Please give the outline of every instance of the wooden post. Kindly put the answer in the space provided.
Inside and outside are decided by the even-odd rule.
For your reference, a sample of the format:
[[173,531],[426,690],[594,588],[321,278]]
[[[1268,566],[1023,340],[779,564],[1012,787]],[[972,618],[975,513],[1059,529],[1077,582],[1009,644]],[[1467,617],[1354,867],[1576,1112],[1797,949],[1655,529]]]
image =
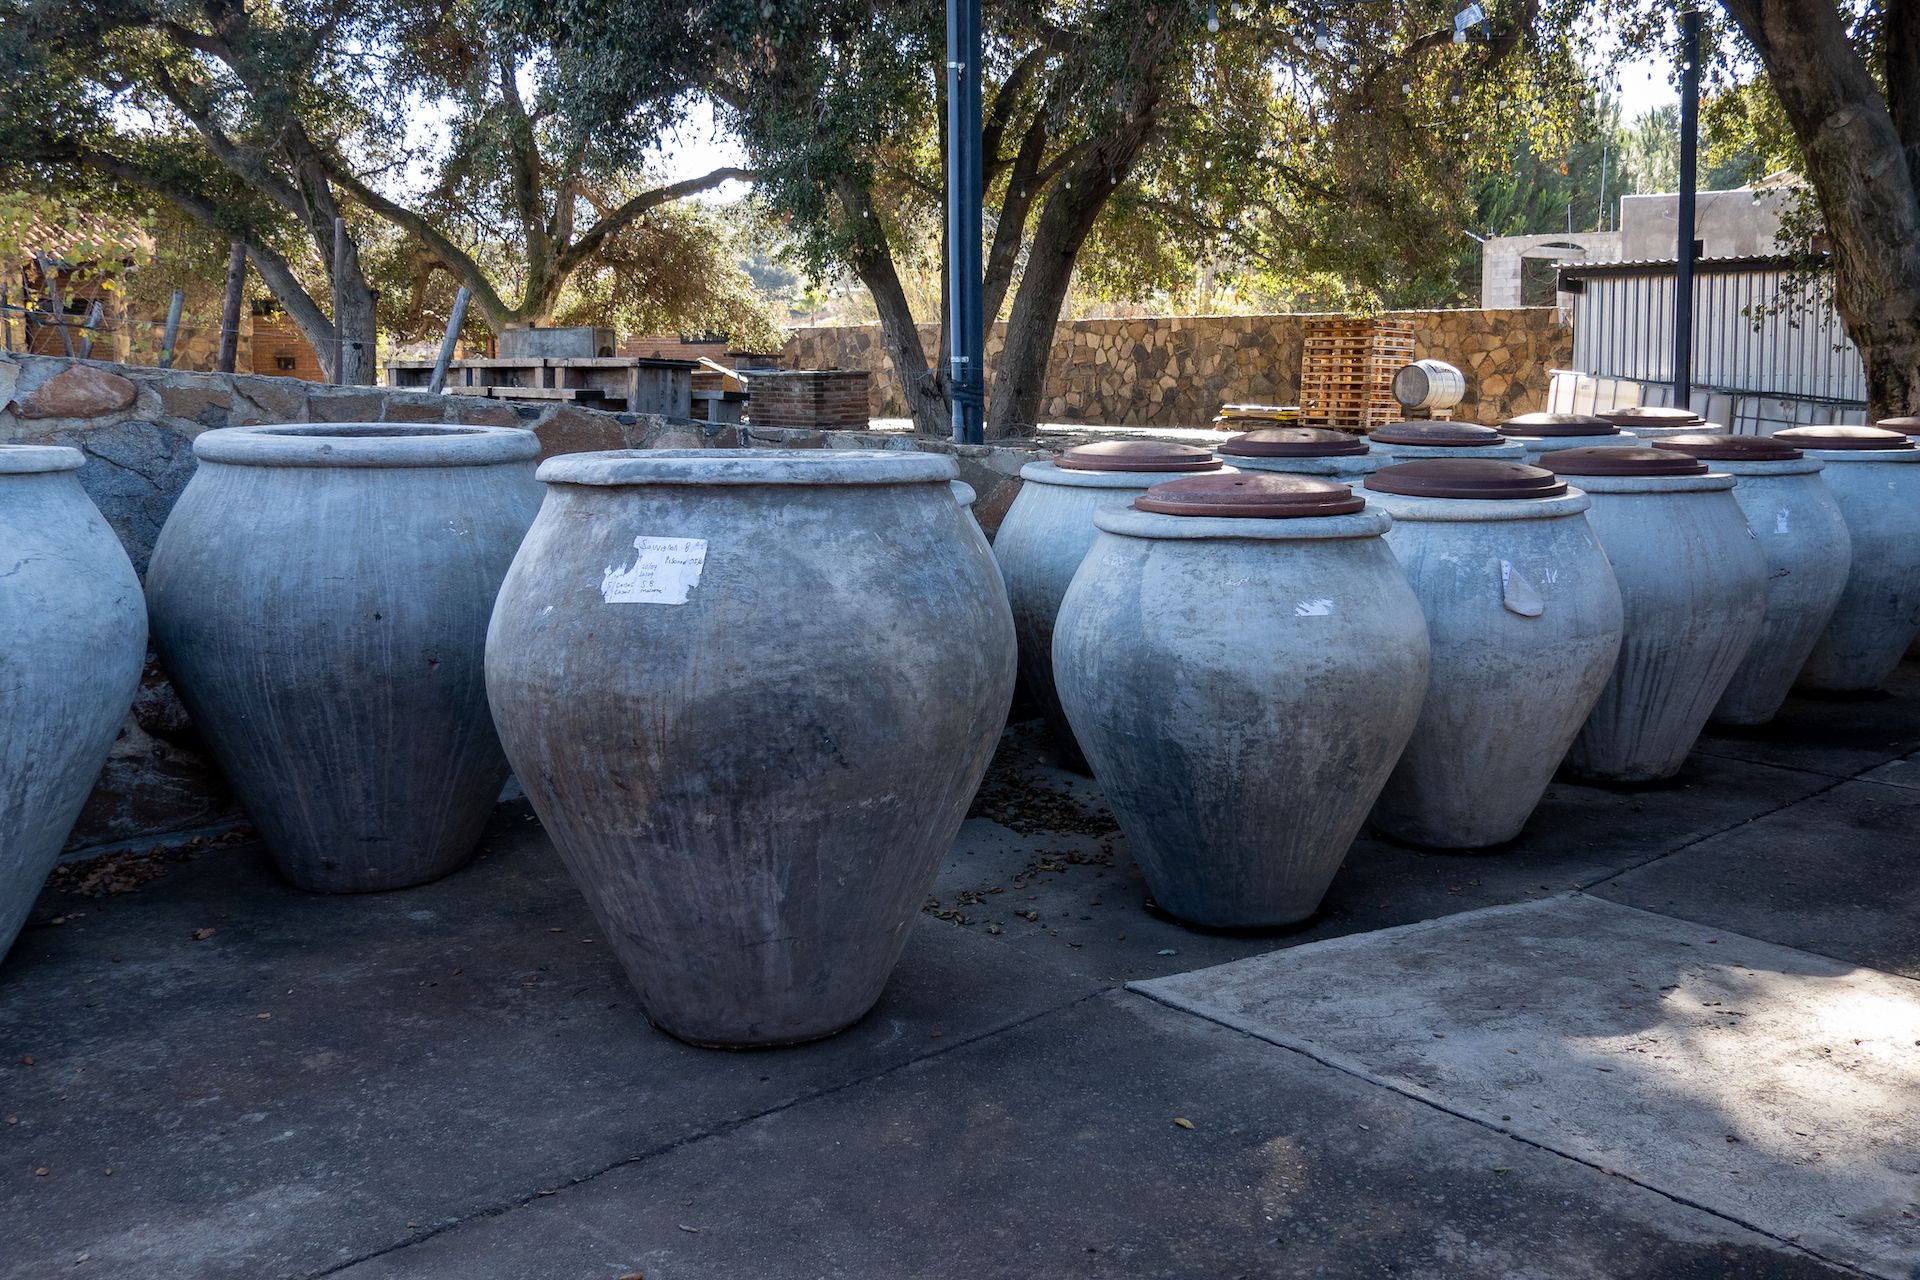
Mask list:
[[75,355],[71,332],[67,326],[64,308],[53,267],[46,254],[40,252],[37,257],[42,272],[44,285],[52,305],[53,321],[59,328],[65,354],[70,358]]
[[222,312],[220,338],[216,368],[221,373],[234,373],[236,364],[241,305],[247,259],[245,243],[236,240],[231,243]]
[[163,344],[159,359],[159,368],[170,368],[174,359],[176,342],[184,300],[184,293],[177,288],[172,294],[163,335]]
[[334,220],[334,246],[331,281],[333,298],[333,319],[335,330],[335,356],[332,382],[336,384],[345,383],[344,368],[346,342],[341,315],[341,292],[345,274],[346,238],[343,218],[337,216]]
[[444,391],[446,378],[458,335],[463,325],[470,299],[470,290],[462,286],[458,291],[452,308],[443,340],[428,387],[431,392],[440,393]]
[[9,290],[5,287],[0,287],[0,344],[3,344],[5,352],[11,354],[13,350],[11,309],[9,305]]
[[97,299],[90,309],[84,323],[85,328],[81,341],[80,358],[90,358],[93,341],[92,333],[99,327],[103,314],[102,303]]

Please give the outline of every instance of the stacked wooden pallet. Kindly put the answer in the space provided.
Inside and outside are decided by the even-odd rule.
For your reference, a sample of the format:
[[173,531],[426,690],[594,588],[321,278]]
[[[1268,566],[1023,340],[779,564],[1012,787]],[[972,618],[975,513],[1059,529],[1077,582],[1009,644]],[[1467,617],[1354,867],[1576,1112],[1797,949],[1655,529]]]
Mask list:
[[1414,359],[1413,329],[1410,321],[1377,318],[1325,317],[1305,321],[1301,384],[1300,421],[1304,424],[1361,433],[1402,416],[1402,411],[1390,392],[1394,372]]

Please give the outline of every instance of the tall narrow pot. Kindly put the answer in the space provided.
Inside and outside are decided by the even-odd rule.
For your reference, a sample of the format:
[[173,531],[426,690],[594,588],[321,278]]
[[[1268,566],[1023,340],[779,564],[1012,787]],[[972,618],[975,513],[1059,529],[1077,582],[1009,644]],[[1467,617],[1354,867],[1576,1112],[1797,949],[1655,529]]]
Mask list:
[[283,875],[302,889],[334,893],[395,889],[436,879],[467,863],[508,772],[485,702],[484,636],[495,593],[539,502],[533,467],[539,444],[531,432],[501,428],[376,424],[233,427],[204,433],[194,443],[199,466],[157,540],[147,577],[155,643],[179,693]]
[[727,1047],[792,1043],[830,1035],[861,1017],[878,999],[999,738],[1015,682],[1014,626],[997,572],[949,487],[957,467],[941,455],[879,451],[705,450],[567,455],[542,464],[548,496],[502,588],[488,638],[488,684],[501,734],[520,780],[656,1026],[689,1042]]
[[1431,673],[1417,727],[1372,812],[1373,826],[1398,839],[1437,848],[1483,848],[1517,838],[1612,674],[1622,635],[1622,607],[1613,571],[1584,514],[1591,500],[1546,471],[1509,462],[1455,458],[1416,461],[1386,468],[1368,479],[1369,501],[1395,521],[1386,536],[1422,604],[1431,640]]
[[1592,499],[1587,518],[1612,564],[1623,604],[1623,639],[1615,670],[1566,758],[1569,769],[1581,776],[1618,783],[1644,783],[1676,774],[1760,631],[1766,607],[1765,562],[1732,494],[1735,479],[1681,453],[1650,449],[1598,448],[1551,453],[1541,464],[1579,486]]
[[1102,508],[1092,516],[1101,532],[1063,601],[1053,643],[1062,702],[1157,904],[1183,920],[1214,927],[1276,926],[1303,920],[1315,911],[1415,725],[1427,681],[1428,641],[1419,602],[1381,535],[1391,522],[1336,482],[1293,475],[1195,477],[1158,487],[1129,506]]
[[1714,722],[1741,725],[1763,725],[1775,716],[1832,616],[1848,578],[1852,544],[1843,515],[1821,475],[1826,464],[1773,437],[1670,432],[1654,447],[1686,453],[1736,477],[1733,494],[1767,563],[1766,611],[1761,631],[1712,714]]
[[1845,586],[1826,628],[1810,654],[1797,682],[1804,688],[1835,692],[1864,692],[1882,688],[1920,629],[1920,451],[1901,433],[1872,427],[1795,427],[1772,436],[1827,464],[1821,476],[1843,515],[1851,538],[1852,555]]
[[146,650],[147,623],[140,587],[125,550],[75,478],[84,456],[70,447],[0,446],[0,827],[0,957],[4,957],[22,926],[102,768],[135,694]]
[[1083,772],[1087,766],[1058,700],[1053,670],[1052,637],[1059,605],[1081,561],[1096,536],[1091,514],[1104,505],[1125,505],[1154,485],[1183,474],[1221,471],[1222,463],[1207,449],[1153,441],[1107,441],[1069,448],[1053,460],[1026,464],[1021,471],[1022,486],[998,528],[991,548],[1004,577],[1018,639],[1020,675],[1049,723],[1062,764]]

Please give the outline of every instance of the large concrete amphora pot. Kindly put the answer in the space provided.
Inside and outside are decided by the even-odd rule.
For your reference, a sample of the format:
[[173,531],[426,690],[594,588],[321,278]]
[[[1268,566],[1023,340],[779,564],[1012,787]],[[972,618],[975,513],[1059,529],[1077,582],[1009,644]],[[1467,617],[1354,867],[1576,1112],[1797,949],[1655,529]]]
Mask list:
[[1766,611],[1761,631],[1711,716],[1716,723],[1762,725],[1775,717],[1819,637],[1824,633],[1846,583],[1851,559],[1850,538],[1842,513],[1820,475],[1826,464],[1773,437],[1675,432],[1654,443],[1654,447],[1685,453],[1737,478],[1733,494],[1767,563]]
[[1020,675],[1048,721],[1061,764],[1083,773],[1087,765],[1062,711],[1055,688],[1051,654],[1054,620],[1069,583],[1096,535],[1091,514],[1102,505],[1126,505],[1153,485],[1184,474],[1222,471],[1223,465],[1208,449],[1160,441],[1130,440],[1100,442],[1068,448],[1051,461],[1028,463],[1021,470],[1022,486],[997,530],[991,547],[1004,577],[1018,638]]
[[[1900,432],[1915,442],[1916,447],[1920,447],[1920,417],[1910,416],[1900,416],[1879,421],[1875,424],[1878,428]],[[1915,638],[1911,641],[1905,656],[1910,661],[1920,661],[1920,634],[1916,634]]]
[[1369,449],[1385,460],[1386,465],[1436,458],[1474,458],[1483,460],[1520,461],[1524,459],[1525,446],[1517,440],[1510,440],[1497,429],[1479,424],[1446,420],[1390,422],[1374,429],[1367,438]]
[[998,742],[1015,682],[1014,626],[996,568],[948,487],[958,468],[942,455],[886,451],[668,450],[564,455],[541,466],[548,496],[502,589],[488,638],[488,686],[504,743],[525,790],[657,1028],[695,1044],[740,1047],[806,1042],[845,1029],[876,1004]]
[[1867,692],[1883,687],[1920,628],[1920,449],[1902,433],[1875,428],[1825,426],[1785,429],[1771,437],[1827,464],[1821,476],[1847,524],[1853,550],[1846,584],[1830,620],[1798,677],[1800,687],[1828,692]]
[[66,446],[0,446],[0,641],[0,958],[16,938],[103,766],[136,692],[147,646],[147,619],[138,581],[124,548],[77,481],[84,455]]
[[1468,849],[1502,844],[1518,836],[1613,672],[1622,632],[1621,598],[1608,559],[1584,516],[1590,500],[1548,471],[1511,462],[1446,457],[1389,466],[1368,479],[1369,501],[1394,519],[1387,538],[1423,607],[1431,640],[1431,674],[1417,727],[1372,812],[1373,826],[1396,839],[1430,847]]
[[1279,927],[1313,915],[1414,728],[1427,684],[1429,643],[1420,604],[1382,535],[1391,521],[1337,482],[1305,476],[1257,474],[1187,478],[1157,487],[1130,506],[1102,508],[1093,517],[1101,532],[1063,601],[1053,642],[1062,702],[1157,904],[1182,920],[1209,927]]
[[1354,487],[1389,460],[1370,451],[1365,437],[1331,429],[1293,426],[1260,429],[1233,436],[1216,446],[1218,454],[1237,471],[1318,476]]
[[1523,445],[1525,463],[1538,465],[1541,457],[1552,452],[1599,447],[1638,447],[1639,442],[1632,434],[1598,416],[1588,414],[1537,412],[1522,415],[1503,421],[1498,428],[1502,435]]
[[533,433],[509,428],[350,423],[230,428],[203,433],[194,443],[199,466],[156,541],[147,581],[156,647],[184,702],[284,877],[303,890],[360,892],[397,889],[442,877],[468,862],[509,771],[487,708],[483,645],[495,593],[539,504]]
[[1614,783],[1647,783],[1676,775],[1697,737],[1760,632],[1766,608],[1766,563],[1732,493],[1736,479],[1680,452],[1651,449],[1594,448],[1551,453],[1540,464],[1580,487],[1592,501],[1586,517],[1611,561],[1623,603],[1623,637],[1616,668],[1567,756],[1567,767],[1578,776]]

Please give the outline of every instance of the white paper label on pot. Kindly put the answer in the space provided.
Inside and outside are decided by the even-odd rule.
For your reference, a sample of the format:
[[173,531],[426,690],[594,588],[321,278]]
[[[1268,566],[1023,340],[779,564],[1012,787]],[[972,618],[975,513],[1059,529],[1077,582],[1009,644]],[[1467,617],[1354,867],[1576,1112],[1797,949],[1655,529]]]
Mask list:
[[707,546],[705,539],[639,536],[633,540],[637,558],[626,567],[609,566],[604,572],[600,590],[605,603],[684,604],[701,577]]
[[1544,613],[1544,600],[1538,589],[1508,561],[1503,559],[1501,565],[1503,592],[1503,604],[1509,611],[1524,617],[1538,617]]
[[1311,600],[1296,601],[1295,610],[1296,617],[1332,616],[1334,609],[1334,601],[1327,598],[1319,598]]

